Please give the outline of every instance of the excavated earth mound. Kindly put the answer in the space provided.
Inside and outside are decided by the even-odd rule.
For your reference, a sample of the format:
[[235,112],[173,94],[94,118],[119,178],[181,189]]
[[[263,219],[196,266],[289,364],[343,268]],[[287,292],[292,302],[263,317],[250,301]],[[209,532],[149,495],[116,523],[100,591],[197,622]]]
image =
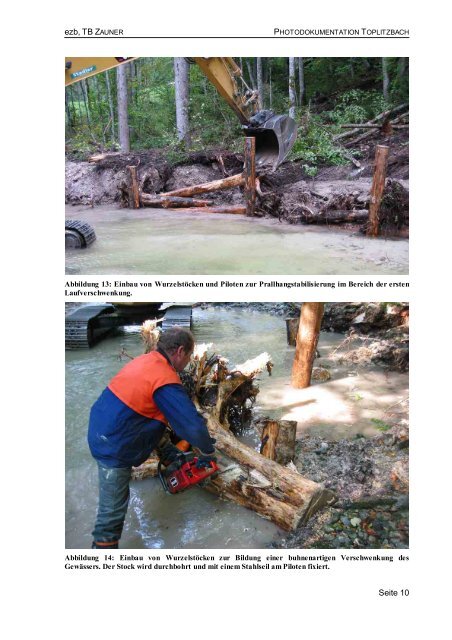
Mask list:
[[[374,143],[363,147],[359,170],[352,164],[321,168],[315,179],[307,176],[302,162],[286,161],[274,172],[260,176],[260,184],[256,204],[256,215],[271,216],[293,224],[313,224],[340,225],[366,232],[375,147]],[[90,205],[117,203],[125,207],[129,166],[136,166],[139,185],[142,192],[148,194],[159,194],[185,187],[221,179],[242,172],[243,156],[219,149],[187,154],[184,159],[175,161],[171,155],[161,150],[139,152],[106,154],[95,162],[66,161],[66,203]],[[408,146],[400,141],[400,146],[392,143],[388,168],[388,178],[380,213],[381,231],[387,235],[406,235],[409,224]],[[243,189],[237,188],[209,193],[208,198],[216,205],[243,204]]]

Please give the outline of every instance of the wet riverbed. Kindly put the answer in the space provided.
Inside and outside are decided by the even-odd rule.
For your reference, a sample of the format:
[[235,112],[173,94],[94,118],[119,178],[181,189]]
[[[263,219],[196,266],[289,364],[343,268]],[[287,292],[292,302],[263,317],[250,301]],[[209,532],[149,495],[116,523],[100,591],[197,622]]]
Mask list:
[[71,274],[184,274],[198,275],[245,274],[317,274],[321,275],[344,274],[408,274],[408,241],[404,239],[391,240],[367,238],[359,234],[311,226],[290,225],[273,219],[250,219],[240,215],[179,213],[172,211],[153,209],[142,209],[135,211],[105,205],[94,208],[79,206],[66,206],[66,217],[87,221],[96,229],[97,241],[85,250],[66,250],[66,273]]
[[[315,363],[328,365],[332,377],[329,382],[315,385],[308,390],[293,390],[290,386],[290,371],[295,348],[287,346],[284,318],[250,310],[218,308],[195,308],[193,329],[197,342],[215,343],[212,350],[229,358],[232,363],[237,364],[264,351],[270,352],[274,363],[273,375],[262,374],[256,406],[256,415],[270,415],[298,420],[298,433],[314,433],[326,438],[352,437],[356,433],[371,435],[378,432],[372,419],[381,419],[386,409],[407,395],[408,376],[379,369],[375,367],[357,370],[355,365],[339,365],[330,356],[343,338],[342,334],[321,333],[319,348],[322,358]],[[122,543],[122,548],[262,548],[284,534],[275,525],[236,505],[222,501],[199,488],[177,496],[167,496],[156,478],[131,484],[131,500]],[[123,346],[130,355],[141,354],[141,345],[137,328],[130,328],[103,341],[92,349],[66,353],[66,470],[67,548],[89,548],[97,500],[96,466],[90,455],[86,442],[86,430],[90,407],[104,387],[124,363],[119,361],[118,355]],[[246,442],[256,441],[250,433]]]

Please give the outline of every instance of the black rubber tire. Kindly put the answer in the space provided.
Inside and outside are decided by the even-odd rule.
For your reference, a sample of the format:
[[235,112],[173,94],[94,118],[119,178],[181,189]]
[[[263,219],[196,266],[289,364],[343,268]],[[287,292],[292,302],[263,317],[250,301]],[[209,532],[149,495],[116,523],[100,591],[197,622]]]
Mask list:
[[65,220],[65,242],[66,248],[85,248],[91,245],[96,239],[95,231],[88,223],[77,220]]

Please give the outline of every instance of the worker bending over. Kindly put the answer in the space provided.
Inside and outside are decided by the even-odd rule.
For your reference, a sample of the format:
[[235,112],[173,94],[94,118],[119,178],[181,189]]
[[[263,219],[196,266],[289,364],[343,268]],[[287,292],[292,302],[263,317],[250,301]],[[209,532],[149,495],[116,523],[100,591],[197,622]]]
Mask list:
[[168,424],[179,438],[187,441],[202,452],[197,464],[208,466],[214,458],[215,449],[204,420],[195,407],[182,384],[178,374],[187,366],[194,349],[194,338],[189,330],[175,326],[161,334],[157,350],[135,358],[120,370],[102,393],[91,409],[88,436],[90,450],[98,465],[99,477],[99,502],[96,521],[93,533],[93,548],[116,549],[121,536],[129,502],[129,484],[132,468],[141,465],[155,448],[164,464],[169,464],[181,452],[163,437]]

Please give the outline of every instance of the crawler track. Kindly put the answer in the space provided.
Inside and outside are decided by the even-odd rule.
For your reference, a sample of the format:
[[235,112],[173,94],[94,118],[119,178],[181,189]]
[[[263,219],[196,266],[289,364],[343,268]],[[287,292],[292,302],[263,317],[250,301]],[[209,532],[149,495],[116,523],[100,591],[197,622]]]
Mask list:
[[91,245],[96,239],[96,235],[94,229],[88,223],[77,220],[70,219],[65,221],[65,244],[66,248],[85,248]]

